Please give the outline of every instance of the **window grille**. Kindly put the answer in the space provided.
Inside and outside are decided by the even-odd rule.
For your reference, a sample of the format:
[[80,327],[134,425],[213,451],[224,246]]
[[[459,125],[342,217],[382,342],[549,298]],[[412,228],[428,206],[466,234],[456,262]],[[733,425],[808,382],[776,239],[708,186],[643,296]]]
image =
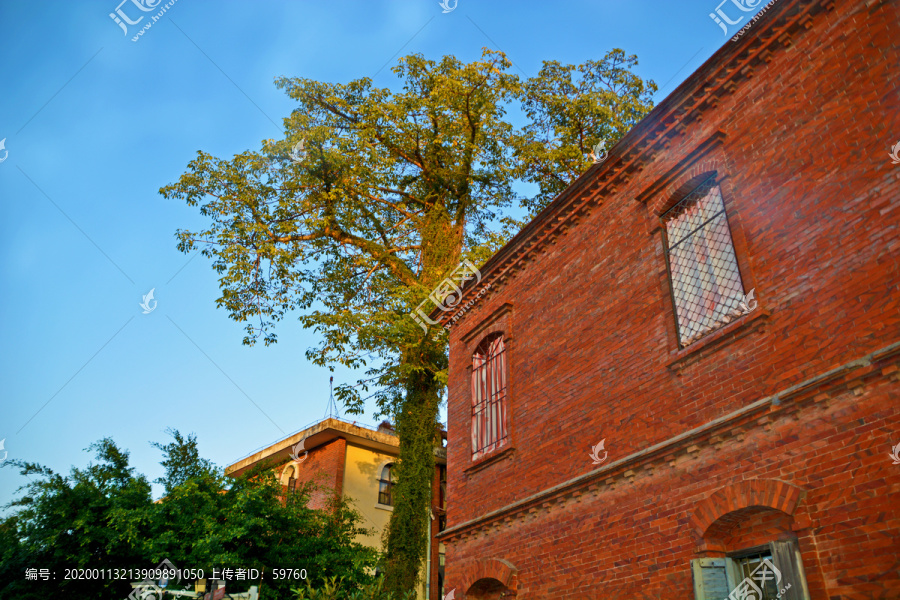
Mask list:
[[472,438],[473,460],[506,444],[508,439],[507,424],[507,376],[505,346],[502,334],[495,334],[485,339],[478,347],[473,355],[472,384]]
[[392,506],[392,489],[395,482],[395,476],[393,472],[393,463],[384,466],[379,483],[379,488],[378,503],[387,506]]
[[[751,555],[733,559],[738,570],[738,575],[741,579],[750,578],[753,573],[765,559],[772,560],[772,554],[768,551],[762,551]],[[762,596],[757,600],[774,600],[779,597],[779,590],[774,578],[769,578],[757,579],[756,582],[762,591]]]
[[682,347],[687,346],[708,333],[726,324],[743,313],[738,304],[744,300],[743,286],[738,268],[721,192],[714,177],[710,178],[663,215],[670,280],[680,343]]

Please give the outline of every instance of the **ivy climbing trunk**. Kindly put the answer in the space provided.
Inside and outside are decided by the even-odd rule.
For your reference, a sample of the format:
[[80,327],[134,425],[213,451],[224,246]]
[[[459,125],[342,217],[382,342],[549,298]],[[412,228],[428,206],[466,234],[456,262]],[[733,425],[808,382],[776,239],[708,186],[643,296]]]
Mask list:
[[443,350],[437,342],[425,339],[419,356],[407,358],[416,368],[411,370],[406,386],[406,398],[402,412],[396,416],[397,430],[400,442],[399,459],[397,466],[398,480],[393,489],[394,509],[390,518],[386,547],[386,588],[400,593],[415,589],[427,549],[430,514],[431,486],[435,470],[434,454],[438,408],[440,400],[440,385],[435,377],[445,361]]

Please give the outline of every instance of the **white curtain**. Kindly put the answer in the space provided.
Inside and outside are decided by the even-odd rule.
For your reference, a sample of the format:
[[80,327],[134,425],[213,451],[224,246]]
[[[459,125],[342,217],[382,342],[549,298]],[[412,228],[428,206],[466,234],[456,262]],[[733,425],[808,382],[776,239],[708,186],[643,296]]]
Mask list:
[[472,386],[472,449],[475,458],[492,451],[504,443],[507,437],[507,408],[506,397],[507,380],[505,347],[502,336],[497,336],[482,343],[473,355]]

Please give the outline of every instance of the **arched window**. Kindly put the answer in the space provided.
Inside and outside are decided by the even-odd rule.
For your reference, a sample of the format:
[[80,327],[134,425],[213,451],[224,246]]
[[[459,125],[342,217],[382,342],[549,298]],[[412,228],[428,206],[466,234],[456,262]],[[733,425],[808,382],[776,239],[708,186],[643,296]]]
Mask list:
[[281,484],[286,486],[289,491],[295,491],[298,484],[299,469],[294,463],[289,463],[282,472],[281,480]]
[[378,504],[389,506],[393,506],[392,493],[392,489],[396,479],[396,475],[393,468],[393,463],[389,463],[383,467],[379,484]]
[[502,332],[488,336],[480,343],[473,355],[472,380],[472,442],[473,460],[505,444],[508,438],[507,425],[507,374],[505,348]]

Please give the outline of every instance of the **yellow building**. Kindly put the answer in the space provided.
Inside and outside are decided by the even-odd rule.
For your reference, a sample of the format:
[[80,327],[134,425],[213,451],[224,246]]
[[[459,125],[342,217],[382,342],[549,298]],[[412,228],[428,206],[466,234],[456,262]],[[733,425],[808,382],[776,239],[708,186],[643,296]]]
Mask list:
[[[226,474],[237,476],[263,461],[276,463],[276,473],[282,485],[291,490],[305,482],[314,481],[319,485],[309,502],[312,508],[325,508],[330,495],[338,493],[351,501],[354,507],[363,517],[362,526],[370,530],[372,534],[358,536],[357,541],[380,551],[382,547],[382,535],[388,525],[393,502],[391,494],[393,482],[392,467],[399,454],[399,439],[389,424],[385,423],[375,429],[342,419],[330,417],[226,467]],[[443,545],[433,538],[445,525],[446,449],[435,448],[436,473],[432,483],[432,519],[430,523],[428,554],[418,595],[419,599],[438,600],[443,597]]]

